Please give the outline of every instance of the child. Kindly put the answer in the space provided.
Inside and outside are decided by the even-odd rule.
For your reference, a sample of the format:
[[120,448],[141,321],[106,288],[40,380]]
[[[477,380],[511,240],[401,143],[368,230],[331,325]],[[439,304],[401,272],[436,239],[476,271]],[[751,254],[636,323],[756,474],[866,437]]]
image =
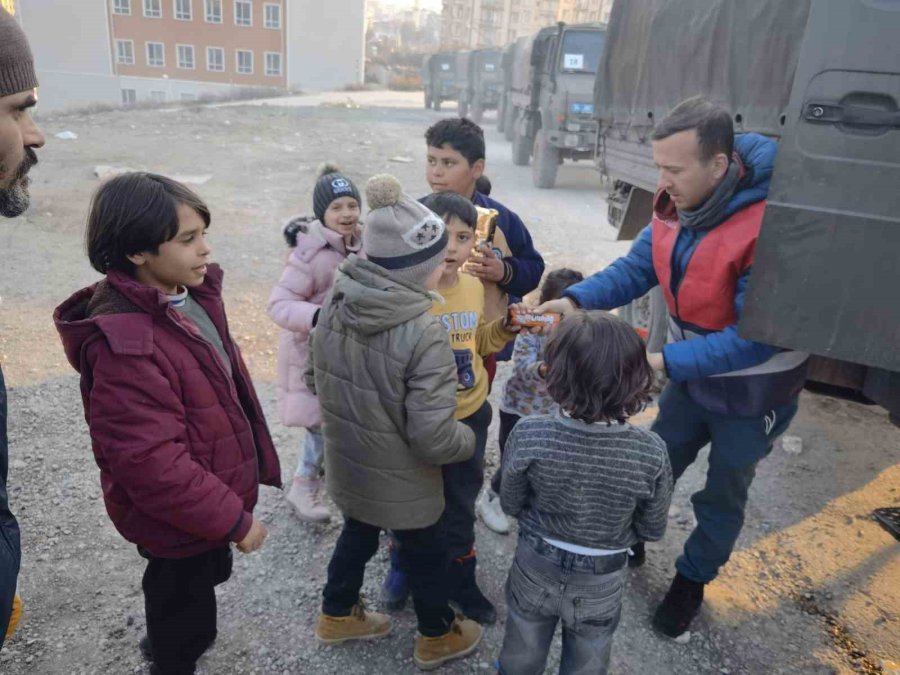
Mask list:
[[628,425],[627,418],[644,408],[653,379],[642,340],[626,322],[604,312],[577,312],[567,316],[548,339],[544,364],[547,390],[560,409],[553,414],[522,419],[510,433],[503,459],[501,502],[504,512],[519,518],[519,542],[507,582],[508,619],[498,670],[505,675],[542,674],[557,622],[563,620],[563,640],[560,673],[607,674],[613,632],[618,624],[625,581],[627,549],[637,541],[658,541],[665,531],[673,481],[665,444],[655,433]]
[[476,650],[482,630],[475,622],[456,617],[447,602],[447,558],[436,525],[444,509],[441,465],[468,460],[474,451],[474,434],[455,419],[456,366],[443,326],[430,314],[432,294],[443,272],[448,236],[444,223],[425,207],[401,193],[400,185],[391,175],[371,179],[366,189],[370,210],[362,240],[368,260],[352,255],[339,268],[334,287],[324,302],[311,342],[306,371],[307,386],[319,396],[322,408],[327,488],[346,520],[330,561],[315,637],[323,644],[384,637],[392,628],[388,616],[366,611],[359,596],[366,564],[378,549],[380,530],[391,529],[400,544],[400,563],[408,577],[419,622],[413,659],[420,668],[431,669]]
[[300,519],[309,522],[327,522],[330,518],[330,512],[323,502],[323,487],[320,477],[322,468],[324,443],[321,431],[321,413],[318,400],[307,388],[303,380],[309,334],[316,323],[322,302],[333,284],[336,269],[350,253],[359,253],[361,249],[360,217],[361,199],[356,186],[333,165],[325,164],[320,170],[313,196],[315,221],[305,223],[303,218],[293,218],[285,228],[285,235],[292,250],[278,285],[272,291],[268,305],[269,317],[283,329],[279,340],[278,367],[279,414],[285,426],[306,428],[305,441],[287,499],[291,503]]
[[[445,506],[440,528],[450,561],[449,596],[465,616],[485,625],[496,621],[496,609],[479,589],[476,580],[475,530],[475,503],[484,480],[484,454],[492,411],[487,399],[489,384],[482,357],[495,352],[516,336],[505,326],[505,317],[489,323],[485,321],[485,299],[482,284],[472,276],[460,272],[468,261],[475,245],[476,209],[469,200],[456,193],[445,192],[428,195],[421,201],[445,221],[450,239],[445,261],[447,266],[437,286],[444,302],[435,304],[432,309],[449,335],[457,366],[457,418],[472,429],[476,437],[475,453],[470,460],[443,467]],[[393,550],[392,568],[382,588],[386,606],[396,610],[406,602],[406,581]]]
[[[427,146],[426,178],[433,192],[455,192],[472,201],[476,206],[497,210],[499,214],[497,223],[499,231],[494,248],[482,247],[470,262],[469,272],[486,284],[497,284],[508,297],[509,303],[516,303],[538,286],[544,270],[544,261],[533,245],[531,237],[519,216],[497,201],[477,191],[476,186],[485,169],[485,145],[483,129],[467,118],[449,118],[440,121],[428,129],[425,135]],[[491,383],[496,369],[496,359],[489,355],[485,364]],[[511,342],[496,358],[500,360],[509,360],[511,352]],[[490,312],[486,319],[493,320],[504,315],[506,307],[496,312]]]
[[252,515],[260,483],[280,487],[280,464],[246,366],[228,331],[221,293],[223,271],[209,261],[210,249],[204,238],[211,216],[204,202],[186,187],[166,177],[148,173],[124,173],[101,186],[94,195],[87,226],[86,241],[90,263],[106,278],[76,293],[56,309],[54,319],[70,363],[81,375],[82,397],[108,513],[117,529],[148,561],[143,580],[148,634],[140,646],[152,662],[151,673],[194,673],[196,660],[212,645],[217,635],[215,586],[228,579],[232,569],[231,542],[246,554],[260,548],[267,534],[265,526]]
[[[523,331],[516,338],[513,353],[513,372],[505,383],[500,408],[499,446],[501,461],[509,433],[519,420],[525,416],[550,414],[556,406],[546,389],[546,382],[538,371],[542,362],[547,337]],[[487,527],[497,533],[504,534],[509,533],[509,522],[500,505],[499,498],[502,471],[499,465],[492,479],[490,488],[484,490],[477,504],[477,512]],[[561,297],[564,290],[570,286],[583,280],[583,275],[579,272],[564,268],[548,273],[541,291],[541,303]]]

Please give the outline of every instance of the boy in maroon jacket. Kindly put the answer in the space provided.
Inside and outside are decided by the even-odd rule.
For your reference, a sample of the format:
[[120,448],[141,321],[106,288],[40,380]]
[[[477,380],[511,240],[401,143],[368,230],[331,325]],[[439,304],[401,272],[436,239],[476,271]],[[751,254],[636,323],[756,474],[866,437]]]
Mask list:
[[81,375],[81,391],[107,510],[118,531],[149,561],[143,577],[148,636],[140,644],[153,672],[175,675],[194,673],[196,661],[217,637],[215,587],[231,576],[231,542],[246,554],[261,547],[267,528],[252,515],[260,483],[281,487],[278,458],[246,366],[229,333],[221,295],[222,271],[208,261],[210,250],[204,238],[210,222],[210,211],[197,195],[173,180],[149,173],[130,173],[112,179],[97,190],[92,203],[86,238],[90,263],[106,278],[74,295],[55,310],[54,319],[70,363]]

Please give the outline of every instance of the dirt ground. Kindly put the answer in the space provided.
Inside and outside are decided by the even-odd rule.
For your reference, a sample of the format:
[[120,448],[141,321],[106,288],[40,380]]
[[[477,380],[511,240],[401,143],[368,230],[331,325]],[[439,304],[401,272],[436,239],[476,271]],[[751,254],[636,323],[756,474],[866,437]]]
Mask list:
[[[54,674],[141,673],[146,671],[136,648],[145,626],[140,581],[144,565],[133,547],[119,538],[106,516],[81,408],[77,377],[66,362],[51,321],[52,309],[74,290],[96,279],[83,254],[82,233],[96,165],[124,166],[183,176],[213,175],[197,189],[212,207],[211,243],[226,272],[226,297],[233,335],[241,345],[264,402],[281,456],[286,481],[294,469],[303,432],[277,424],[273,383],[277,330],[265,315],[265,303],[286,254],[279,228],[288,215],[311,212],[311,190],[318,163],[335,159],[360,184],[373,173],[394,172],[412,195],[425,194],[423,132],[440,114],[420,109],[420,95],[377,92],[274,100],[264,104],[114,112],[41,119],[49,140],[34,171],[33,206],[23,218],[0,222],[4,263],[0,269],[0,355],[10,388],[10,497],[22,526],[24,551],[20,587],[27,611],[21,629],[0,654],[0,672]],[[778,445],[758,469],[743,533],[731,561],[707,591],[707,601],[687,645],[663,640],[650,631],[649,617],[673,574],[673,562],[694,523],[689,497],[702,484],[706,460],[700,459],[678,483],[665,541],[648,546],[648,564],[632,573],[621,625],[616,635],[612,671],[619,674],[655,673],[900,673],[900,546],[868,516],[876,506],[900,505],[900,433],[879,409],[804,393],[799,414],[789,433],[802,439],[802,453],[790,454]],[[280,491],[264,488],[258,510],[271,532],[262,552],[237,558],[233,579],[219,590],[219,642],[201,662],[200,673],[400,674],[412,672],[413,613],[400,613],[390,638],[365,645],[318,649],[312,635],[325,569],[339,526],[309,527],[295,520]],[[563,166],[555,191],[533,189],[529,169],[512,166],[509,147],[487,120],[488,168],[496,197],[521,214],[551,269],[565,265],[593,273],[627,250],[606,221],[601,179],[589,164]],[[503,636],[503,586],[516,539],[492,534],[478,524],[480,583],[500,607],[501,622],[488,629],[478,654],[442,670],[447,673],[491,672]],[[383,549],[370,566],[364,590],[375,606],[387,559]],[[65,129],[77,133],[77,140],[57,140],[52,135]],[[489,465],[496,463],[496,430],[488,446]],[[547,671],[557,672],[558,644]]]

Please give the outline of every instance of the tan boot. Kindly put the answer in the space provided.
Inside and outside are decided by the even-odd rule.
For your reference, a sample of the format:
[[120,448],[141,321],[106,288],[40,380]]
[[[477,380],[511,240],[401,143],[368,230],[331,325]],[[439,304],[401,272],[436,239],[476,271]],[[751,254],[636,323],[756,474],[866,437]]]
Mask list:
[[382,613],[366,611],[365,606],[360,601],[353,609],[350,615],[345,617],[335,617],[320,613],[315,632],[316,639],[322,645],[334,645],[355,640],[371,640],[385,637],[390,633],[392,626],[390,618]]
[[414,660],[419,669],[426,670],[432,670],[451,660],[464,657],[475,651],[482,638],[482,627],[476,622],[457,615],[448,632],[442,636],[434,637],[427,637],[417,634],[414,655]]
[[321,479],[317,478],[309,479],[298,476],[295,476],[286,498],[292,505],[298,518],[306,522],[321,523],[329,521],[331,517],[331,513],[324,503],[324,487]]

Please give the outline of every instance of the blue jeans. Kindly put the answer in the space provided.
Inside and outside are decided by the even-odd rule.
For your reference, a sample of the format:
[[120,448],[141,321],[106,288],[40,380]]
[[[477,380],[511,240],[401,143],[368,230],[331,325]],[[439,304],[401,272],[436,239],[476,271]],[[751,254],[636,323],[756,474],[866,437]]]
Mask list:
[[553,546],[531,533],[520,533],[514,561],[507,580],[506,591],[508,613],[505,634],[498,665],[500,675],[539,675],[543,673],[557,623],[562,620],[562,654],[559,675],[605,675],[608,671],[613,634],[619,622],[627,568],[627,553],[596,557],[573,554]]
[[320,430],[307,429],[303,447],[300,454],[296,476],[307,479],[311,479],[319,477],[322,471],[324,456],[324,438]]
[[659,414],[652,428],[666,443],[675,481],[695,460],[700,450],[710,442],[709,467],[704,488],[691,496],[697,525],[685,544],[683,553],[676,562],[676,569],[683,576],[696,582],[707,583],[716,577],[721,566],[728,561],[743,525],[748,493],[758,462],[769,454],[776,438],[786,431],[798,409],[797,399],[776,408],[761,417],[738,417],[710,412],[691,399],[682,385],[669,381],[659,400]]

